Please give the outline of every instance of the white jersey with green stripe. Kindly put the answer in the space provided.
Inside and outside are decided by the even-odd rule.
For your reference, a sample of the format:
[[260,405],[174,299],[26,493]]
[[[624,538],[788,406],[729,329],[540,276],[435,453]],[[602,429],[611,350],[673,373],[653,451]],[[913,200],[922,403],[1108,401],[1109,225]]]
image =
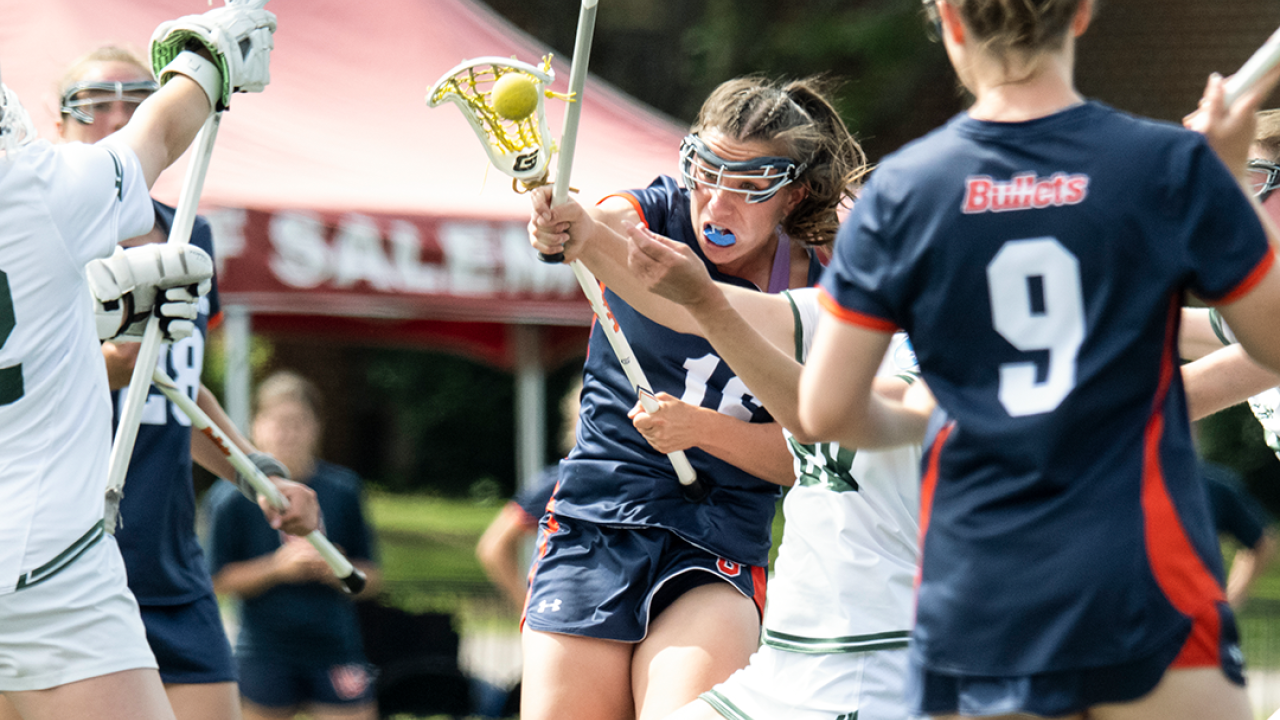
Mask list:
[[111,441],[111,406],[106,373],[84,267],[89,260],[110,256],[119,241],[146,233],[155,219],[139,159],[129,147],[110,139],[94,145],[71,143],[56,146],[40,140],[0,160],[0,505],[6,516],[0,527],[0,595],[33,585],[52,576],[102,537],[103,500]]
[[[788,432],[787,439],[793,455],[797,481],[784,500],[785,531],[769,587],[763,634],[765,644],[784,650],[806,653],[855,652],[906,647],[913,614],[914,579],[918,556],[918,494],[921,452],[919,445],[884,451],[853,451],[836,443],[800,444]],[[818,312],[815,289],[788,291],[796,317],[797,358],[804,360]],[[909,381],[917,376],[915,358],[905,334],[895,334],[879,372],[880,376],[900,376]]]

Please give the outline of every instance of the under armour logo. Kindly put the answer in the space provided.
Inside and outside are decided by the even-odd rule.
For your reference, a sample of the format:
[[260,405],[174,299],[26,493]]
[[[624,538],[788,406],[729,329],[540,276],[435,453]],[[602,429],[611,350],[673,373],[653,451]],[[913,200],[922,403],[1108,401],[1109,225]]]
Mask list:
[[540,614],[548,611],[557,612],[561,609],[562,601],[558,598],[550,601],[543,599],[535,610]]

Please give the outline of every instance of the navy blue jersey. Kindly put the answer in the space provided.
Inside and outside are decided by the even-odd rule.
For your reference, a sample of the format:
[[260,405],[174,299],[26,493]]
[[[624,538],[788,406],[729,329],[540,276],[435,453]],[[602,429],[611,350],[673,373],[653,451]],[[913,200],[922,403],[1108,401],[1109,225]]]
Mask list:
[[[626,417],[637,398],[602,330],[596,325],[592,330],[585,370],[580,419],[574,448],[561,464],[561,481],[554,500],[556,514],[604,524],[663,528],[716,555],[749,566],[766,566],[772,516],[780,489],[695,447],[685,453],[700,477],[710,480],[713,490],[704,502],[692,503],[683,499],[669,458],[653,449]],[[646,318],[606,288],[605,299],[655,393],[664,391],[689,403],[756,423],[773,420],[704,339],[672,331]],[[703,256],[691,225],[688,193],[670,178],[661,176],[647,188],[622,195],[631,200],[650,230],[692,247],[716,280],[754,289],[751,283],[720,273]],[[811,260],[810,277],[816,281],[821,265]]]
[[[127,473],[120,509],[123,525],[115,534],[126,565],[130,588],[141,605],[173,605],[187,603],[213,590],[195,532],[195,499],[192,481],[191,422],[178,407],[166,399],[157,388],[150,388]],[[216,282],[207,297],[201,300],[196,329],[190,337],[161,346],[159,365],[193,401],[199,389],[208,324],[220,311]],[[190,242],[213,256],[212,234],[207,220],[196,217]],[[175,213],[173,208],[154,201],[157,226],[167,233]],[[113,394],[114,420],[117,424],[127,388]]]
[[881,163],[838,237],[835,256],[823,282],[827,307],[844,320],[884,331],[900,326],[910,334],[924,378],[954,423],[937,456],[936,477],[922,491],[927,522],[914,647],[925,669],[970,675],[1019,675],[1121,663],[1148,655],[1187,632],[1190,619],[1223,598],[1215,576],[1221,561],[1196,469],[1176,353],[1179,306],[1185,290],[1213,303],[1244,293],[1272,261],[1261,223],[1229,172],[1199,135],[1175,126],[1138,119],[1093,102],[1021,124],[982,122],[963,114]]
[[1228,535],[1247,549],[1255,549],[1271,521],[1267,513],[1242,484],[1238,472],[1220,464],[1201,461],[1200,472],[1205,485],[1215,528],[1218,533]]
[[[241,600],[241,628],[236,643],[236,657],[260,659],[302,659],[320,665],[364,661],[361,639],[353,601],[336,588],[316,582],[279,584],[258,595]],[[247,561],[275,552],[285,542],[307,542],[270,528],[259,509],[227,482],[217,484],[206,501],[209,520],[208,559],[210,574],[215,574],[229,563]],[[313,476],[302,480],[316,492],[323,520],[321,530],[353,561],[374,559],[374,537],[364,518],[360,478],[348,469],[318,460]]]
[[539,473],[532,484],[516,493],[510,502],[520,509],[524,517],[525,522],[531,531],[536,529],[546,510],[547,505],[559,479],[559,464],[552,464]]

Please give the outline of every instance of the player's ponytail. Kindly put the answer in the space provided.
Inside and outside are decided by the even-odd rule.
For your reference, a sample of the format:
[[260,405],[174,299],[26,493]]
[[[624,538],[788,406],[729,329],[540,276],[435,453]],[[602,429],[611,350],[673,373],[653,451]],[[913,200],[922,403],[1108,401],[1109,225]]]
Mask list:
[[797,106],[801,107],[812,120],[812,128],[817,133],[806,133],[807,168],[799,180],[809,192],[783,221],[783,228],[791,237],[811,245],[824,245],[833,241],[839,225],[838,208],[847,198],[851,202],[858,182],[870,170],[864,152],[829,99],[831,93],[828,81],[813,77],[790,82],[783,90]]
[[986,49],[997,55],[1016,53],[1022,55],[1033,55],[1041,51],[1060,48],[1082,0],[952,0],[968,28]]

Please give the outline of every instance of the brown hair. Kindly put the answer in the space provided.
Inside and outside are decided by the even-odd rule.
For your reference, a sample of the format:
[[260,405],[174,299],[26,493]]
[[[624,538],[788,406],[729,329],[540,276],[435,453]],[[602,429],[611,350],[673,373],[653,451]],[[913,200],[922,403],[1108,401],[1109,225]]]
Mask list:
[[264,379],[257,390],[255,408],[256,412],[261,412],[264,408],[280,402],[293,401],[300,403],[310,410],[318,423],[322,423],[323,413],[323,398],[317,386],[296,372],[284,370],[276,372]]
[[562,456],[566,455],[572,450],[576,443],[576,432],[579,420],[581,395],[583,388],[583,379],[579,375],[570,384],[561,399],[559,407],[561,417],[560,440],[559,448]]
[[1271,109],[1258,112],[1254,143],[1261,147],[1266,156],[1265,160],[1280,161],[1280,109]]
[[148,77],[152,77],[151,68],[133,51],[123,46],[111,45],[104,45],[77,59],[70,65],[59,80],[57,87],[57,97],[61,98],[68,88],[80,80],[84,75],[89,65],[102,62],[120,62],[134,65]]
[[1032,54],[1045,50],[1060,48],[1082,0],[946,0],[959,11],[967,27],[987,50],[999,55],[1014,52]]
[[724,82],[714,90],[704,103],[692,128],[693,133],[713,129],[739,141],[758,141],[780,145],[784,154],[807,165],[798,181],[808,189],[807,195],[782,222],[783,230],[793,239],[811,245],[822,245],[832,242],[839,224],[836,210],[846,198],[851,200],[858,181],[868,170],[864,153],[845,125],[829,99],[833,83],[823,78],[811,77],[782,84],[759,76],[749,76]]

